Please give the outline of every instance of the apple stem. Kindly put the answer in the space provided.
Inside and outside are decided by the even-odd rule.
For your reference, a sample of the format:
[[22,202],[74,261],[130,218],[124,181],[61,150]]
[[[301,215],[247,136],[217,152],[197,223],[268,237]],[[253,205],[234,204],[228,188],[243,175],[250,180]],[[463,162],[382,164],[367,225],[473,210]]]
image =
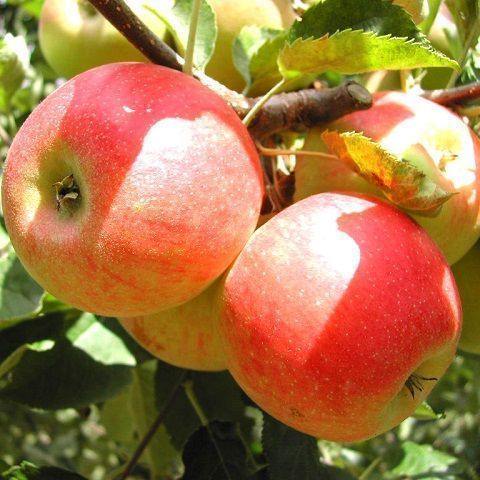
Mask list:
[[202,425],[202,426],[208,427],[208,419],[202,409],[197,398],[193,388],[193,384],[192,380],[188,380],[183,383],[184,389],[187,397],[191,405],[198,417]]
[[258,142],[255,143],[260,153],[265,156],[293,155],[298,156],[308,156],[319,157],[328,160],[338,160],[338,157],[335,155],[322,152],[318,151],[298,150],[285,149],[273,148],[266,147],[262,145]]
[[195,42],[200,11],[202,0],[194,0],[193,3],[189,29],[189,33],[185,55],[184,59],[183,72],[188,75],[193,75],[193,58],[195,46]]
[[287,82],[283,77],[282,80],[279,82],[269,91],[262,97],[256,102],[247,114],[242,121],[247,128],[255,116],[261,109],[266,102],[274,95],[284,88]]
[[197,397],[194,391],[193,384],[192,380],[186,380],[183,384],[185,391],[187,397],[191,405],[198,417],[200,421],[202,426],[206,428],[211,441],[221,462],[223,468],[227,479],[231,478],[228,472],[225,467],[226,463],[213,433],[210,427],[208,418],[201,407]]

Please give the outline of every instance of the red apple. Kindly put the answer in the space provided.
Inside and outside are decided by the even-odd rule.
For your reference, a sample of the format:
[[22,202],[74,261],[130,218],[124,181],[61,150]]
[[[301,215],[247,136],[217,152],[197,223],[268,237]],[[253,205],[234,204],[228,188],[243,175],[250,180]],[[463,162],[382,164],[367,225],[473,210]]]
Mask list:
[[[350,114],[326,126],[313,129],[307,134],[304,150],[327,151],[320,135],[324,129],[361,132],[401,158],[409,160],[446,190],[458,192],[443,205],[439,214],[433,218],[412,214],[416,221],[424,227],[442,250],[451,265],[460,259],[473,245],[480,236],[480,144],[477,137],[461,119],[445,108],[416,95],[399,92],[386,92],[375,95],[372,109]],[[340,161],[321,158],[299,156],[296,168],[296,186],[295,201],[319,192],[340,190],[372,194],[385,198],[380,190],[360,177]]]
[[183,368],[207,371],[217,371],[226,369],[224,355],[220,336],[218,331],[219,307],[221,288],[221,282],[217,281],[206,290],[193,299],[177,307],[146,316],[119,319],[123,326],[133,338],[154,356],[170,364]]
[[325,193],[310,197],[287,208],[255,232],[232,266],[225,280],[221,328],[228,368],[245,392],[267,412],[282,422],[305,433],[332,441],[358,441],[375,436],[395,426],[412,413],[425,398],[452,361],[461,327],[461,306],[452,274],[440,251],[422,228],[400,211],[379,200],[336,193]]
[[79,75],[54,92],[33,112],[17,135],[9,152],[3,178],[3,205],[6,224],[18,256],[32,276],[48,291],[60,299],[80,309],[111,316],[133,316],[149,314],[178,305],[198,295],[224,271],[240,251],[255,228],[263,195],[262,175],[257,152],[248,132],[232,109],[219,97],[193,78],[169,69],[149,64],[125,63],[105,65]]
[[480,242],[477,243],[463,258],[452,267],[453,272],[461,298],[464,317],[462,333],[459,343],[459,347],[463,350],[472,353],[480,354]]

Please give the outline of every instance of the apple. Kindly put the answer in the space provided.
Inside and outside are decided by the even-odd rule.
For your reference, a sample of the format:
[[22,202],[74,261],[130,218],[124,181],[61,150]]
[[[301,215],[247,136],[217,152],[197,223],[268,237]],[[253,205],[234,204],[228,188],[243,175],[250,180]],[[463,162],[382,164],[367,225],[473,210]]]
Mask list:
[[[411,214],[416,221],[425,228],[441,249],[450,264],[455,263],[469,250],[480,236],[480,144],[477,137],[462,120],[446,108],[413,94],[398,92],[382,92],[374,95],[374,106],[368,110],[353,113],[325,126],[310,130],[305,141],[304,150],[326,152],[326,147],[321,138],[321,134],[324,129],[344,131],[358,131],[377,142],[392,153],[413,163],[446,190],[457,192],[442,207],[439,214],[434,217]],[[380,190],[360,177],[343,163],[336,160],[298,155],[296,169],[296,190],[294,199],[298,201],[313,194],[328,191],[352,191],[384,197]]]
[[213,285],[193,299],[177,307],[150,315],[128,318],[119,318],[120,322],[130,335],[141,345],[153,355],[161,360],[181,368],[206,371],[218,371],[226,369],[222,344],[218,329],[220,296],[222,291],[221,286],[221,281],[216,281]]
[[262,173],[258,155],[250,135],[233,110],[218,96],[191,77],[164,67],[140,63],[120,63],[101,66],[78,75],[58,89],[36,108],[19,131],[9,151],[3,177],[3,208],[6,225],[19,258],[33,277],[48,291],[61,300],[80,309],[108,316],[125,317],[145,315],[176,306],[193,298],[220,276],[241,250],[256,227],[263,195]]
[[[42,8],[39,23],[39,40],[41,49],[47,61],[58,75],[68,78],[91,68],[104,64],[123,61],[148,61],[140,51],[135,47],[118,31],[86,0],[46,0]],[[168,39],[166,26],[158,17],[146,8],[144,4],[157,8],[169,8],[174,0],[163,0],[159,2],[152,0],[127,0],[127,3],[145,24],[159,37],[163,39]]]
[[393,3],[397,4],[403,8],[411,15],[414,22],[419,23],[427,16],[428,8],[428,2],[425,0],[394,0]]
[[290,26],[295,19],[290,0],[208,0],[215,12],[218,31],[214,53],[206,68],[206,73],[229,88],[241,92],[245,86],[245,81],[234,65],[232,48],[236,37],[244,26],[252,25],[280,29]]
[[480,242],[477,242],[473,248],[457,263],[452,268],[452,270],[457,284],[461,299],[464,316],[463,328],[459,343],[459,347],[463,350],[472,353],[480,354]]
[[256,231],[233,264],[226,277],[220,326],[228,368],[244,391],[265,411],[282,422],[302,432],[331,441],[348,442],[370,438],[392,428],[412,413],[425,398],[452,361],[461,329],[461,307],[453,276],[441,253],[423,229],[402,212],[377,199],[337,193],[323,193],[308,198],[285,209]]

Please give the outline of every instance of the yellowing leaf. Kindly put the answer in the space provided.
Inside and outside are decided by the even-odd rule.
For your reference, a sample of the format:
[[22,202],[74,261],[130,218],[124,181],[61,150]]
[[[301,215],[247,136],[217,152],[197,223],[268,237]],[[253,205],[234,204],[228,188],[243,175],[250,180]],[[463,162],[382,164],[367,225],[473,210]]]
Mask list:
[[421,170],[404,159],[401,159],[387,151],[370,139],[359,133],[349,132],[341,134],[335,131],[327,131],[322,134],[322,138],[330,151],[346,163],[357,173],[368,181],[378,186],[389,200],[400,207],[420,214],[429,215],[437,214],[441,205],[455,193],[446,191],[427,176]]

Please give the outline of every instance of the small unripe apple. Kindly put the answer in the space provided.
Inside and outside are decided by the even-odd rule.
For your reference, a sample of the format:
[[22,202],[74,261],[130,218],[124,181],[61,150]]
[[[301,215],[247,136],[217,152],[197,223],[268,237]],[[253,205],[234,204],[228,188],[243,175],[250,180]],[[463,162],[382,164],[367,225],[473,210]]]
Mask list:
[[[86,0],[46,0],[43,5],[39,22],[39,40],[41,49],[47,61],[58,75],[68,78],[94,67],[109,63],[124,61],[148,61],[144,55],[135,47],[114,27]],[[160,38],[167,39],[168,37],[165,25],[159,18],[145,7],[144,3],[154,8],[170,8],[173,1],[167,0],[156,1],[150,0],[128,0],[127,3],[137,16]]]
[[464,316],[462,334],[459,342],[459,346],[462,350],[473,353],[480,354],[480,242],[477,242],[473,248],[458,262],[452,268],[452,269],[460,294]]
[[240,92],[245,86],[245,81],[234,65],[232,51],[234,40],[244,26],[252,25],[280,29],[290,26],[295,19],[290,0],[208,0],[215,12],[218,31],[218,34],[213,55],[207,66],[206,73],[229,88]]
[[244,391],[266,412],[291,427],[314,436],[333,441],[358,441],[372,437],[392,428],[414,412],[452,361],[461,329],[461,307],[453,276],[440,251],[422,228],[400,211],[379,200],[336,193],[325,193],[310,197],[283,210],[255,232],[230,269],[225,280],[221,328],[228,368]]
[[222,291],[221,286],[221,281],[216,281],[213,285],[193,299],[177,307],[150,315],[140,317],[120,318],[120,322],[133,338],[154,356],[166,362],[178,367],[195,370],[212,371],[218,371],[226,369],[222,343],[218,329],[220,296]]
[[9,151],[3,177],[3,209],[6,225],[19,258],[33,277],[48,291],[60,299],[80,309],[109,316],[126,317],[151,314],[186,302],[202,292],[225,270],[241,250],[256,226],[263,195],[262,175],[258,155],[249,133],[233,110],[218,96],[191,77],[170,69],[151,64],[120,63],[101,66],[80,74],[58,89],[36,108],[19,131]]
[[[304,150],[326,152],[326,147],[320,135],[325,129],[341,131],[357,131],[372,139],[392,153],[413,163],[445,190],[457,192],[442,206],[438,215],[432,217],[411,213],[412,217],[425,228],[441,249],[450,264],[455,263],[469,250],[480,236],[480,143],[477,137],[461,119],[446,108],[413,94],[398,92],[382,92],[374,95],[374,106],[368,110],[355,112],[325,126],[312,129],[307,135],[304,146]],[[351,191],[384,197],[379,189],[362,178],[340,160],[301,156],[297,157],[295,201],[323,191]]]

